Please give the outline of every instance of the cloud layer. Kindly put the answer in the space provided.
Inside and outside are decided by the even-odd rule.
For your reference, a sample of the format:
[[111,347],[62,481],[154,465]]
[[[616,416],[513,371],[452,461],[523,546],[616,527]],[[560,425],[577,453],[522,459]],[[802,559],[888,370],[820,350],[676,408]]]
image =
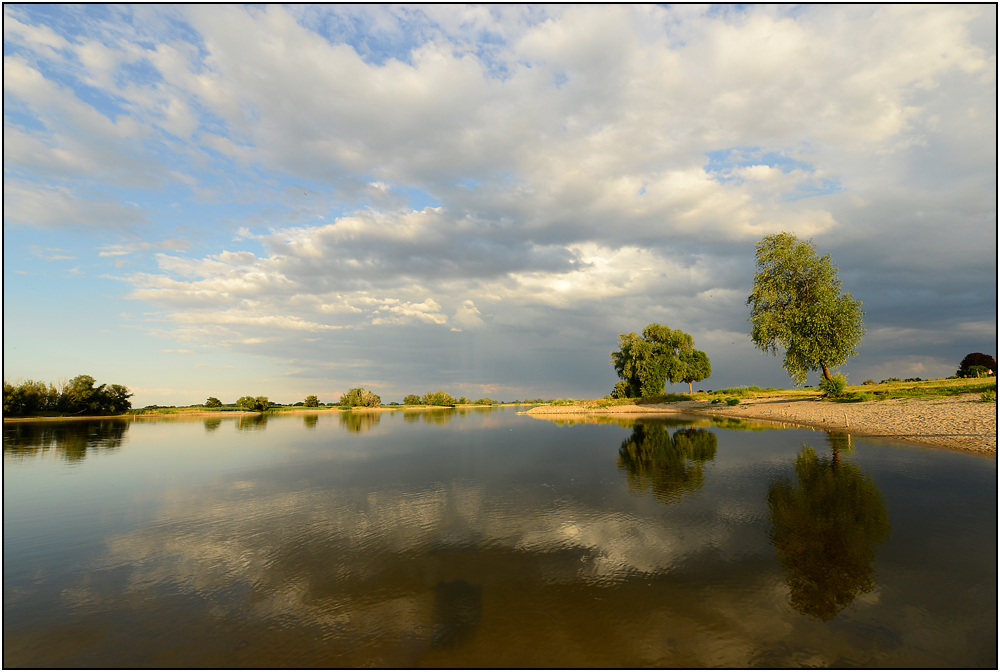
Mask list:
[[[846,288],[865,302],[870,338],[863,345],[858,372],[910,357],[933,375],[949,374],[965,352],[995,346],[996,198],[996,8],[987,6],[671,8],[653,7],[116,7],[5,7],[4,227],[79,231],[122,268],[128,300],[145,302],[159,314],[148,329],[181,343],[296,360],[317,370],[335,361],[386,362],[350,372],[393,387],[501,382],[512,392],[604,394],[614,381],[606,359],[618,335],[657,320],[689,332],[730,377],[713,385],[785,381],[775,359],[747,360],[745,310],[756,239],[782,229],[812,239],[838,263]],[[500,355],[491,367],[441,367],[449,354],[461,347]],[[424,354],[424,367],[388,365],[402,341]],[[954,334],[946,343],[891,336],[917,328]],[[958,325],[984,322],[994,325],[964,337]],[[553,348],[571,353],[581,364],[553,360]]]

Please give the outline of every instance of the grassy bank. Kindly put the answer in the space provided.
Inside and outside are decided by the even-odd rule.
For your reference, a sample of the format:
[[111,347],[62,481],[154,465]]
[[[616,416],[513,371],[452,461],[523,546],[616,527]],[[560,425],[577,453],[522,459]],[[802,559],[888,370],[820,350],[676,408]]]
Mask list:
[[[959,395],[997,393],[997,377],[972,379],[950,379],[919,381],[895,381],[876,384],[847,386],[843,397],[828,399],[832,403],[845,403],[889,399],[933,399]],[[822,397],[824,393],[817,387],[807,387],[791,389],[763,388],[756,386],[743,386],[685,394],[672,393],[625,399],[573,400],[557,400],[548,406],[572,406],[597,409],[631,405],[646,405],[692,401],[702,401],[710,403],[714,400],[736,399],[741,400],[760,398],[786,397],[790,399]]]

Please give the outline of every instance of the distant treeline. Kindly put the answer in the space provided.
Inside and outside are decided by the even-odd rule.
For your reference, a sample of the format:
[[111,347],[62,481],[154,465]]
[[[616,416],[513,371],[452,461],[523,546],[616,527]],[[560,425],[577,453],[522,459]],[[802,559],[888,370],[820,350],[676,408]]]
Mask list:
[[87,375],[80,375],[67,382],[61,380],[58,385],[30,380],[21,380],[11,383],[5,379],[3,389],[3,416],[68,415],[115,415],[125,413],[131,409],[129,398],[133,396],[127,387],[117,384],[103,384],[95,387],[96,379]]

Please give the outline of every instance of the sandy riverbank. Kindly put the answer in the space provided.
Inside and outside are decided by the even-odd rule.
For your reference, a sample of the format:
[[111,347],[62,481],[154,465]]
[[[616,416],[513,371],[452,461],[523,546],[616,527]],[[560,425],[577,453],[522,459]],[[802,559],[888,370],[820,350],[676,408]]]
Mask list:
[[678,413],[764,419],[847,432],[858,435],[877,436],[993,456],[997,455],[997,407],[995,403],[978,403],[978,393],[934,399],[897,399],[850,403],[838,403],[822,400],[818,397],[763,397],[743,400],[739,406],[712,405],[703,401],[695,401],[642,405],[628,405],[599,408],[576,406],[543,406],[528,410],[527,414],[541,416],[579,414],[606,415],[631,414],[674,414]]

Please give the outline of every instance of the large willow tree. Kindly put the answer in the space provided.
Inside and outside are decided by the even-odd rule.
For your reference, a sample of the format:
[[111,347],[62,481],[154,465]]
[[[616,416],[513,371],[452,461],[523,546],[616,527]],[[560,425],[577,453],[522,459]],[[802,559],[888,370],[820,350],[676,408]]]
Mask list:
[[759,349],[776,356],[780,348],[785,351],[783,367],[797,383],[805,382],[808,371],[821,369],[826,380],[831,380],[830,368],[842,365],[848,357],[857,354],[857,346],[864,334],[862,303],[847,293],[842,293],[838,272],[828,255],[819,257],[812,241],[800,241],[792,234],[783,232],[764,237],[756,246],[756,272],[747,305],[751,305],[752,340]]
[[662,394],[667,383],[699,381],[711,375],[711,367],[705,353],[693,350],[694,341],[690,335],[678,329],[671,329],[664,325],[653,323],[643,329],[641,337],[634,333],[620,335],[620,351],[612,352],[610,362],[623,382],[616,387],[616,394],[634,397]]

